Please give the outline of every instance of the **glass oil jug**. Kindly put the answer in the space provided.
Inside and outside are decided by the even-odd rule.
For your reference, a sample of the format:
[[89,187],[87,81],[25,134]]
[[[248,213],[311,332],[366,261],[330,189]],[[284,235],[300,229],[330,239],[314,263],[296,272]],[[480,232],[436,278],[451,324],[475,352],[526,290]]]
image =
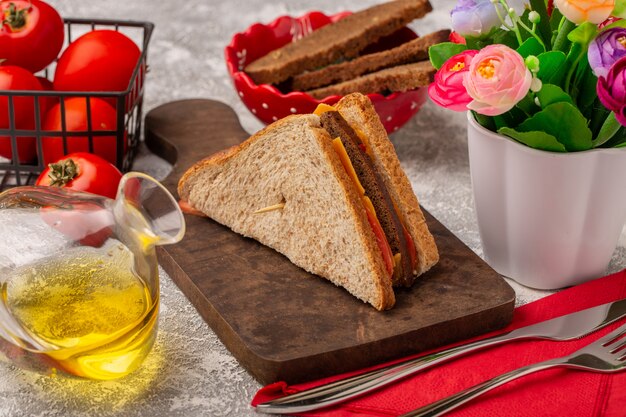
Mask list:
[[144,174],[129,173],[123,176],[115,200],[86,193],[51,187],[17,187],[0,194],[0,336],[23,349],[49,356],[60,368],[73,375],[102,380],[119,378],[135,370],[149,353],[156,337],[159,306],[159,280],[155,246],[175,243],[181,240],[185,230],[184,218],[175,199],[160,183]]

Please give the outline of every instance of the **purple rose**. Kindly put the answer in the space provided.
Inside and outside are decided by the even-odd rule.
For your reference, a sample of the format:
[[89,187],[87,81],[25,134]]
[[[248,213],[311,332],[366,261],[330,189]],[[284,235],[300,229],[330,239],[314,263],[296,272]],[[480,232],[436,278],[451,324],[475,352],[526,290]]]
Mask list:
[[601,32],[591,43],[588,50],[588,57],[589,63],[595,75],[599,77],[606,77],[612,65],[618,60],[626,55],[626,28],[616,27]]
[[[503,10],[501,5],[495,5],[489,0],[459,0],[455,8],[451,11],[452,25],[453,30],[463,36],[476,36],[487,33],[493,28],[501,26],[501,22],[495,7],[500,7],[501,14]],[[506,16],[505,12],[502,16]]]
[[597,84],[597,91],[598,97],[604,106],[608,109],[615,112],[616,118],[620,124],[626,126],[626,57],[623,57],[613,64],[613,66],[609,69],[606,77],[600,77]]

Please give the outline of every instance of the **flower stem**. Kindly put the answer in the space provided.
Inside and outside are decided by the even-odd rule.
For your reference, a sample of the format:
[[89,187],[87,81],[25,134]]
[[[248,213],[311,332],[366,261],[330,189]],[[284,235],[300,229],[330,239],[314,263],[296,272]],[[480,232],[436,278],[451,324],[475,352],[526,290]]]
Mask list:
[[545,0],[529,0],[530,5],[532,10],[536,11],[542,17],[538,25],[539,33],[544,40],[546,48],[546,50],[551,50],[550,46],[551,42],[552,32],[550,25],[550,20],[547,11],[546,4]]
[[[515,33],[518,43],[521,47],[523,41],[518,25],[516,19],[511,16],[512,27],[506,24],[506,19],[501,16],[500,12],[496,6],[496,11],[500,19],[503,23],[503,25],[511,30]],[[510,16],[509,12],[510,8],[506,0],[500,0],[500,4],[504,7],[504,9],[509,17]]]
[[[499,8],[498,9],[497,4],[494,3],[494,7],[498,16],[499,19],[504,27],[511,31],[515,31],[515,28],[507,24],[506,20],[502,15]],[[506,8],[507,6],[505,2],[503,6]],[[504,0],[500,0],[500,3],[504,2],[502,1]]]
[[567,45],[569,41],[567,36],[576,26],[576,24],[563,17],[559,26],[559,30],[553,46],[553,50],[557,51],[561,51],[567,54]]
[[572,87],[571,82],[573,74],[576,72],[579,63],[584,56],[586,52],[579,44],[575,44],[574,48],[573,48],[572,52],[575,52],[576,49],[580,49],[576,55],[575,60],[571,63],[568,71],[566,77],[564,85],[565,87],[565,91],[569,94],[574,98],[576,94],[572,94],[575,92]]
[[545,45],[543,40],[537,35],[535,31],[536,27],[536,24],[533,24],[533,28],[532,29],[523,23],[520,18],[516,16],[515,19],[517,20],[517,24],[523,28],[527,31],[546,49],[546,45]]

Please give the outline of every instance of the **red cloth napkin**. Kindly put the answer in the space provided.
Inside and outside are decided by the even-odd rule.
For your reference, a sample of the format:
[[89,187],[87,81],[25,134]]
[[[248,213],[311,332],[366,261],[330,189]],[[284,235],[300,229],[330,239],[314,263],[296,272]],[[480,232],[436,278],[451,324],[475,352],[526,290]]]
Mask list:
[[[529,364],[567,355],[584,346],[625,323],[626,319],[622,318],[619,322],[580,340],[566,342],[532,341],[514,342],[491,348],[443,364],[351,401],[321,410],[297,415],[334,417],[355,416],[370,416],[381,417],[396,416],[433,402],[498,375]],[[540,372],[526,376],[497,388],[449,413],[450,417],[494,417],[498,416],[515,417],[561,416],[574,417],[626,417],[626,371],[615,374],[603,374],[559,368]],[[567,289],[516,309],[512,324],[505,330],[510,330],[620,299],[626,298],[626,270],[615,274]],[[258,392],[252,401],[254,405],[355,374],[360,371],[291,386],[281,382],[266,386]]]

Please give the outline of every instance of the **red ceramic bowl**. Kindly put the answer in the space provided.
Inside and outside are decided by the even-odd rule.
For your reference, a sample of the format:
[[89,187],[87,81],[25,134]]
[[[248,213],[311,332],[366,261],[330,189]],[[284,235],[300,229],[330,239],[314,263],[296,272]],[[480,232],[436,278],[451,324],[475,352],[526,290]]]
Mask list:
[[[276,88],[268,84],[257,85],[243,70],[247,64],[270,52],[323,26],[347,16],[351,12],[345,12],[329,16],[315,10],[297,18],[282,16],[267,25],[257,23],[248,28],[245,32],[235,34],[231,42],[225,49],[225,54],[228,70],[240,98],[252,113],[263,122],[267,124],[291,114],[312,113],[319,103],[334,104],[342,97],[335,95],[319,100],[303,92],[282,93]],[[419,110],[426,100],[428,88],[420,88],[402,93],[395,93],[385,96],[381,94],[368,94],[378,113],[388,133],[394,132],[406,123]],[[388,49],[416,36],[414,32],[406,28],[379,42],[371,51]]]

